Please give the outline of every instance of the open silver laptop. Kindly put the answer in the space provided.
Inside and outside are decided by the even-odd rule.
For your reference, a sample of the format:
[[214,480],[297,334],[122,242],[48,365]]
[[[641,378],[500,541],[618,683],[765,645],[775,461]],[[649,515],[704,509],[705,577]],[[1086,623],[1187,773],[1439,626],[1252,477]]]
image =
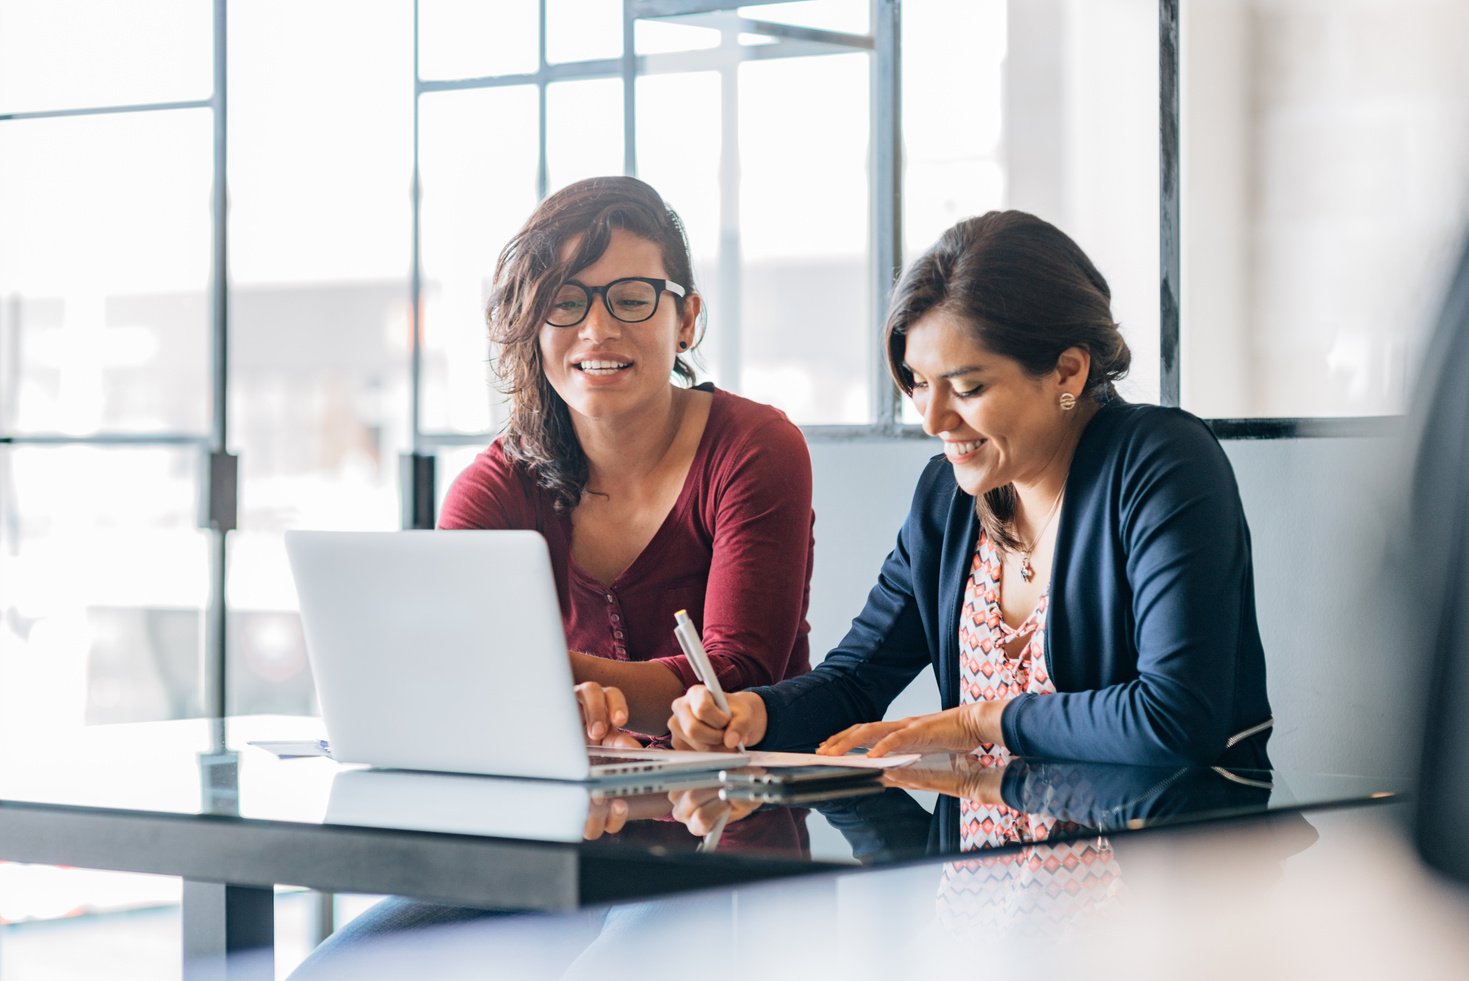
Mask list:
[[540,534],[530,531],[471,531],[337,532],[293,531],[284,538],[298,594],[309,659],[333,758],[338,760],[394,768],[582,781],[634,779],[655,772],[712,771],[740,763],[729,754],[684,753],[668,750],[613,750],[586,746],[547,547]]

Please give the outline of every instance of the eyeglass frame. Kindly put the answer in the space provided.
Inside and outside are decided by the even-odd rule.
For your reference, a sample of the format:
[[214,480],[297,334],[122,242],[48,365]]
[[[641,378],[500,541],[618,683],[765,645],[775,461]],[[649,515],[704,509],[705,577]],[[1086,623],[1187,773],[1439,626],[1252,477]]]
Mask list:
[[[568,329],[578,326],[585,321],[593,306],[592,299],[600,293],[604,307],[612,318],[620,323],[635,324],[646,322],[656,316],[663,292],[672,292],[678,300],[687,297],[687,288],[671,280],[650,277],[630,276],[613,280],[601,286],[591,286],[572,280],[562,283],[558,290],[568,285],[577,286],[587,294],[587,306],[578,321],[566,324],[550,322],[548,313],[547,325],[557,329]],[[625,320],[613,309],[609,297],[609,291],[618,284],[631,281],[645,283],[655,289],[655,300],[652,309],[647,316],[638,320]]]

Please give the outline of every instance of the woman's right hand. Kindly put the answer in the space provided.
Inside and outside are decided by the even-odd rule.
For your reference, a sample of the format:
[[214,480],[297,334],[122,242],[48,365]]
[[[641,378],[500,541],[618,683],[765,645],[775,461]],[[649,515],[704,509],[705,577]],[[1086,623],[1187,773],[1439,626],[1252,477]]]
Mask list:
[[737,822],[758,810],[761,805],[759,801],[743,801],[729,802],[720,797],[718,788],[699,788],[682,791],[673,791],[668,794],[672,817],[685,825],[691,834],[701,837],[708,834],[718,826],[722,816],[727,824]]
[[754,745],[763,740],[768,720],[765,705],[759,695],[752,692],[737,692],[726,696],[731,710],[727,713],[718,708],[709,690],[701,685],[695,685],[672,703],[672,715],[668,723],[675,749],[710,752],[733,751],[741,745]]

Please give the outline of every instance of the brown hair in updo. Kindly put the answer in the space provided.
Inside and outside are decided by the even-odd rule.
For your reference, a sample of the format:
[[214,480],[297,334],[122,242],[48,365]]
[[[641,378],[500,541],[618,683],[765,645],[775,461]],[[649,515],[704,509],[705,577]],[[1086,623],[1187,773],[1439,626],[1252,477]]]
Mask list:
[[[1051,224],[1026,212],[994,211],[959,222],[944,233],[935,244],[909,266],[895,287],[884,332],[888,366],[898,386],[909,396],[915,381],[905,362],[906,337],[911,325],[938,308],[963,318],[983,348],[1019,363],[1023,370],[1037,378],[1054,370],[1062,352],[1075,346],[1089,351],[1091,364],[1082,397],[1101,404],[1116,397],[1114,383],[1128,372],[1131,354],[1110,311],[1110,290],[1103,276],[1071,238]],[[1020,547],[1012,529],[1016,499],[1012,484],[987,491],[976,504],[983,529],[995,544],[1013,552]]]

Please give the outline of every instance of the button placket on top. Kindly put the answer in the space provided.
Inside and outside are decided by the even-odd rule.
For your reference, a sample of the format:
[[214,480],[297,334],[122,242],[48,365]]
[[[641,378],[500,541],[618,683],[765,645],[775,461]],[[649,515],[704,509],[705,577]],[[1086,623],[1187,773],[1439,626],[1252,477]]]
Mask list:
[[608,605],[609,627],[613,642],[613,654],[615,659],[624,661],[628,660],[625,636],[623,628],[619,602],[615,593],[609,590],[605,595]]

